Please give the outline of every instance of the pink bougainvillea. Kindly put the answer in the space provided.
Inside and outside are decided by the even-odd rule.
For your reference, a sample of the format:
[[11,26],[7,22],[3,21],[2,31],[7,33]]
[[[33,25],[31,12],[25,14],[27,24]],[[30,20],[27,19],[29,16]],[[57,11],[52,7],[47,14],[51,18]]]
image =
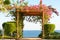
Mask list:
[[24,11],[28,13],[29,16],[29,11],[30,12],[33,12],[31,13],[30,14],[34,15],[39,14],[40,14],[40,17],[44,11],[44,17],[46,22],[50,19],[53,12],[58,16],[58,13],[56,9],[51,7],[52,6],[40,5],[42,6],[38,5],[34,5],[32,6],[23,6],[21,10],[24,12]]
[[58,15],[58,14],[57,10],[53,8],[50,6],[42,5],[42,10],[40,9],[40,5],[35,5],[33,6],[24,6],[21,10],[28,12],[33,11],[31,12],[35,11],[33,12],[37,11],[35,12],[41,12],[41,11],[45,13],[43,14],[45,14],[50,17],[51,17],[51,16],[53,12],[57,15]]

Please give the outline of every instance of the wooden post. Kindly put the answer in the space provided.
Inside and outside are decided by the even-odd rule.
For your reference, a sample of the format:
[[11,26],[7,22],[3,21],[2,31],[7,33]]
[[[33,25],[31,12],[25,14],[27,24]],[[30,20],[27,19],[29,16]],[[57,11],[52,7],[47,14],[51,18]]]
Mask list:
[[40,7],[40,11],[42,11],[42,38],[44,38],[44,13],[41,9],[42,9],[42,0],[40,0]]
[[43,39],[45,35],[44,34],[44,11],[42,14],[42,37]]
[[40,6],[42,4],[42,0],[40,0]]
[[42,11],[42,38],[44,38],[44,11],[41,10],[42,8],[42,0],[40,0],[40,7],[40,11]]
[[17,15],[16,18],[16,29],[17,27],[16,31],[17,29],[17,34],[16,38],[18,39],[15,40],[18,40],[19,36],[18,28],[19,26],[19,12],[20,11],[16,10],[17,13],[15,14]]
[[17,14],[16,19],[17,30],[17,40],[21,39],[23,36],[23,15],[20,13],[18,12],[21,10],[17,9],[16,13],[17,12],[16,16]]

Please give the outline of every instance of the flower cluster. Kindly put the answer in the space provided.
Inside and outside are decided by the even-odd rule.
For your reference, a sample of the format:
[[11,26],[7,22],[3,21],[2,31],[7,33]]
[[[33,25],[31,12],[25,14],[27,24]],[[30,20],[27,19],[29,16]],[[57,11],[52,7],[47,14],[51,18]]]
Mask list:
[[[50,19],[53,12],[57,15],[58,15],[58,11],[54,8],[50,7],[52,6],[40,5],[42,6],[38,5],[33,5],[35,6],[27,6],[21,7],[21,10],[29,13],[30,12],[32,12],[32,15],[34,11],[34,14],[38,13],[39,13],[41,17],[42,13],[44,13],[44,17],[45,23],[47,23],[49,19]],[[35,13],[35,12],[36,12],[37,13]]]
[[53,8],[50,6],[42,5],[42,9],[41,10],[40,5],[35,5],[33,6],[25,6],[21,8],[22,11],[31,12],[44,12],[45,15],[50,17],[47,18],[50,18],[53,12],[56,13],[57,16],[58,14],[57,10]]

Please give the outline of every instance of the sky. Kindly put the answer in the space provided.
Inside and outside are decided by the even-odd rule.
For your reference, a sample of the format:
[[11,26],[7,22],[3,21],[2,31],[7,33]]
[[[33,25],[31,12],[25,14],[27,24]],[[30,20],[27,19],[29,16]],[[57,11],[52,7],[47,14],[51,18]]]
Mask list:
[[[52,18],[50,20],[51,24],[55,24],[56,27],[55,30],[60,30],[60,7],[59,3],[60,5],[60,0],[43,0],[43,4],[48,5],[46,6],[50,5],[58,10],[59,14],[59,16],[55,16],[57,15],[53,13],[52,16]],[[24,21],[24,26],[23,30],[41,30],[43,28],[39,25],[42,25],[38,22],[37,24],[29,22],[28,23],[25,19]],[[11,19],[13,18],[11,17],[5,17],[7,12],[2,14],[2,12],[0,12],[0,29],[3,29],[2,26],[3,23],[9,21],[13,21]],[[24,0],[28,2],[28,5],[38,5],[40,1],[38,0],[32,0],[34,1],[30,0]],[[15,2],[16,0],[13,2],[11,3],[17,3]]]

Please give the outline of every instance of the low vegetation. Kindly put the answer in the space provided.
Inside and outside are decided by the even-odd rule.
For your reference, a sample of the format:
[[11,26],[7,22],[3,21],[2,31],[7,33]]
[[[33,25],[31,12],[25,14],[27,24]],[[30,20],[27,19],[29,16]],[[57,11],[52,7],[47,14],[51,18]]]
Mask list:
[[[45,24],[44,27],[44,35],[45,33],[44,39],[60,39],[60,33],[54,31],[55,27],[55,25],[53,24]],[[41,38],[42,38],[42,32],[41,32],[38,37]]]
[[2,25],[4,30],[4,34],[6,37],[9,36],[13,37],[16,36],[16,22],[4,22],[6,23],[2,23],[4,24]]

